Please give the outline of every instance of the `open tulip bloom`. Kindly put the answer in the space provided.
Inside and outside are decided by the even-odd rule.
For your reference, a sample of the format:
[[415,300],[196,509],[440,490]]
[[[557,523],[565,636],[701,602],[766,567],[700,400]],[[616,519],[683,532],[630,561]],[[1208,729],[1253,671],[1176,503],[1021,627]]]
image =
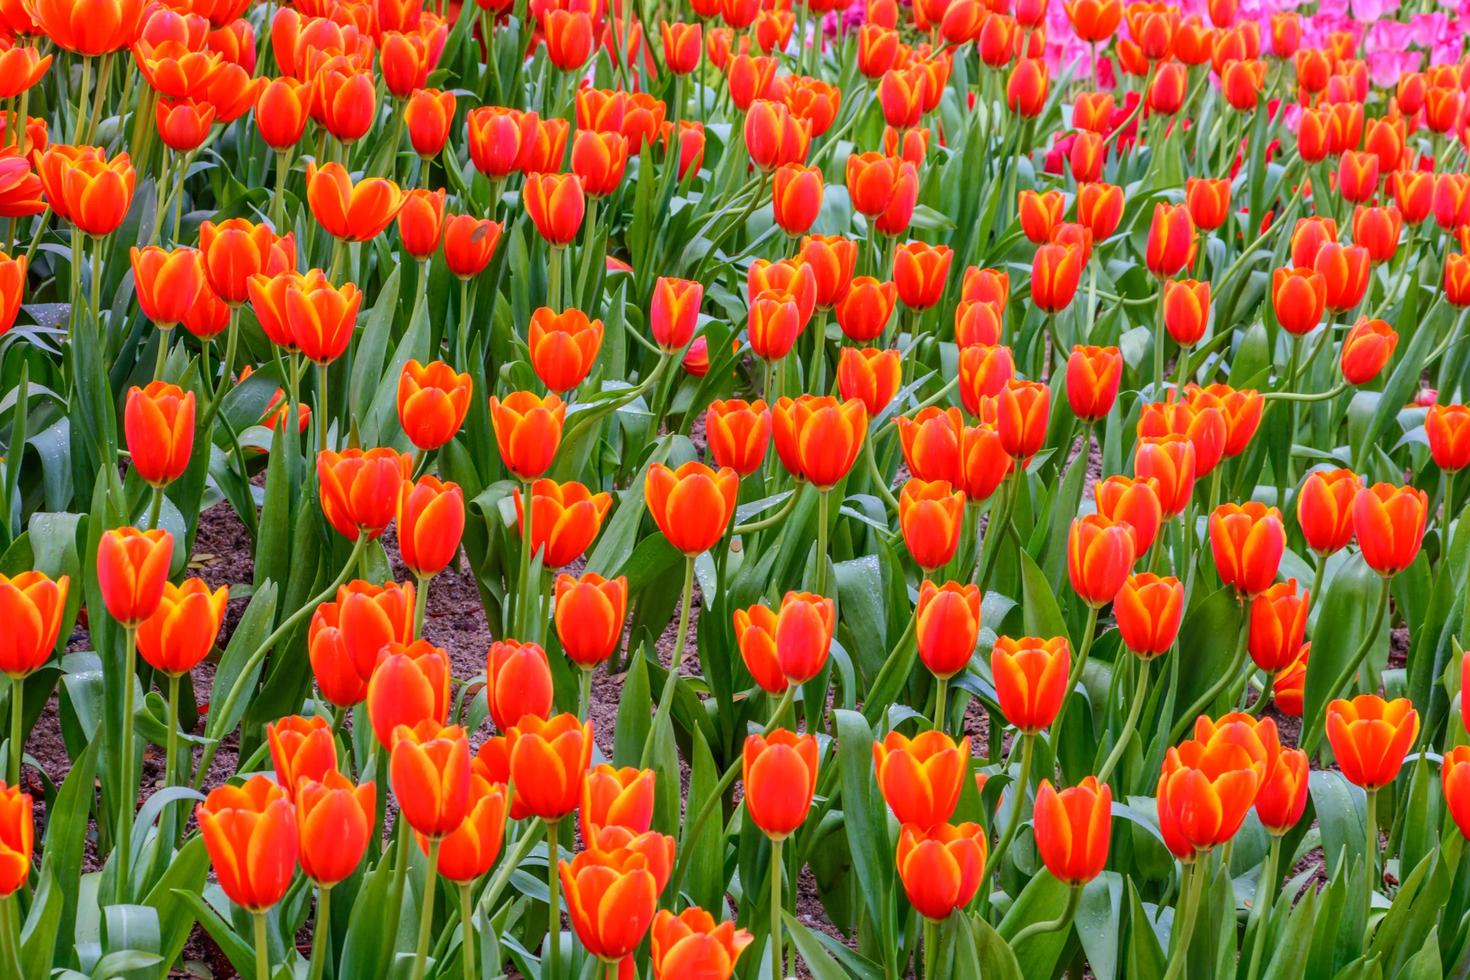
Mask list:
[[0,0],[0,977],[226,974],[255,978],[775,980],[793,977],[1289,979],[1461,977],[1469,964],[1470,639],[1470,55],[1462,19],[1443,4],[1110,0],[667,0],[655,6],[589,2]]

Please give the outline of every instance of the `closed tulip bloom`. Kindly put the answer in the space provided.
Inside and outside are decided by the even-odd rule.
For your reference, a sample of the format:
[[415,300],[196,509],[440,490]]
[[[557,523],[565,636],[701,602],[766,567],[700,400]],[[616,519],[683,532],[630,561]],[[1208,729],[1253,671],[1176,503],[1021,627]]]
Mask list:
[[601,346],[604,328],[601,320],[589,320],[587,313],[572,307],[559,313],[542,306],[531,315],[527,339],[533,369],[548,389],[559,394],[577,387],[587,376],[595,362]]
[[426,474],[415,482],[403,481],[397,508],[398,541],[400,553],[406,567],[419,579],[428,578],[438,574],[448,567],[459,547],[465,524],[464,494],[458,485]]
[[1308,547],[1321,556],[1329,555],[1345,547],[1352,539],[1354,502],[1363,485],[1356,474],[1347,469],[1315,470],[1307,475],[1297,496],[1297,519]]
[[[369,133],[378,110],[373,72],[358,67],[344,57],[329,58],[326,66],[318,70],[313,79],[312,104],[312,118],[328,133],[343,144],[352,144]],[[413,77],[394,77],[400,91],[408,91],[419,79]],[[385,78],[396,70],[390,53]],[[390,45],[385,51],[389,53],[394,45]]]
[[[180,676],[190,671],[208,655],[222,625],[228,601],[228,587],[222,586],[212,591],[202,579],[190,578],[177,585],[166,581],[159,605],[151,616],[139,625],[137,635],[138,650],[146,662],[155,669],[172,676]],[[65,580],[63,578],[61,596],[65,598]],[[0,659],[0,669],[8,669]]]
[[786,163],[775,170],[772,191],[772,199],[775,223],[788,235],[799,236],[808,231],[814,223],[821,210],[823,198],[823,182],[821,168],[804,166],[798,163]]
[[896,731],[888,733],[882,742],[874,742],[873,753],[876,780],[885,800],[901,824],[913,824],[925,830],[948,822],[955,810],[968,768],[971,741],[967,736],[957,743],[942,731],[928,730],[911,739]]
[[559,871],[573,929],[588,952],[604,963],[616,963],[631,955],[641,944],[655,916],[661,887],[646,855],[625,848],[608,852],[587,851],[577,855],[572,862],[561,861]]
[[319,656],[345,660],[347,666],[363,686],[362,693],[348,703],[359,702],[366,693],[366,684],[373,675],[383,649],[393,643],[407,644],[413,639],[414,584],[390,582],[377,585],[356,579],[339,588],[335,600],[319,605],[309,626],[308,641],[314,666]]
[[975,426],[964,426],[960,435],[958,470],[952,481],[972,504],[989,499],[1012,469],[1013,461],[1005,450],[998,432],[993,424],[983,423]]
[[1193,265],[1197,247],[1194,224],[1188,208],[1183,205],[1171,205],[1160,202],[1155,205],[1147,239],[1145,262],[1150,272],[1160,279],[1171,278]]
[[370,176],[354,183],[344,166],[331,162],[319,168],[312,162],[307,162],[307,200],[313,216],[330,235],[349,241],[367,241],[381,233],[396,217],[405,199],[404,193],[392,180]]
[[904,485],[899,497],[900,524],[906,546],[917,564],[926,571],[932,571],[946,564],[955,555],[964,521],[964,495],[954,490],[949,481],[912,479]]
[[1397,207],[1367,207],[1360,205],[1354,209],[1352,228],[1354,244],[1367,249],[1371,262],[1382,262],[1392,259],[1397,249],[1403,223],[1403,219]]
[[287,797],[293,799],[298,782],[303,779],[322,781],[329,772],[337,771],[338,762],[335,737],[328,720],[320,714],[312,717],[289,716],[267,724],[266,731],[269,749],[278,784],[285,790]]
[[1225,62],[1220,75],[1221,89],[1227,102],[1234,108],[1243,112],[1253,111],[1257,106],[1260,93],[1264,91],[1266,76],[1266,64],[1258,59],[1232,59]]
[[439,52],[434,49],[436,45],[442,47],[442,39],[434,39],[426,33],[410,33],[391,29],[382,31],[379,37],[379,67],[385,87],[391,95],[405,100],[412,92],[426,84],[429,73],[435,68]]
[[1311,643],[1307,643],[1301,648],[1295,661],[1284,670],[1276,674],[1274,678],[1272,695],[1273,703],[1285,716],[1302,718],[1307,661],[1309,660]]
[[[595,538],[611,505],[611,496],[606,493],[593,494],[583,485],[574,481],[560,484],[548,479],[538,479],[531,486],[531,522],[530,537],[533,554],[541,552],[545,568],[560,568],[578,559]],[[515,490],[514,499],[518,523],[525,520],[524,502],[520,490]]]
[[1068,537],[1068,572],[1072,587],[1083,600],[1096,608],[1113,600],[1127,579],[1136,558],[1136,538],[1130,524],[1115,522],[1099,514],[1089,514],[1072,521]]
[[507,732],[529,715],[545,720],[554,708],[554,694],[548,656],[539,644],[514,640],[493,641],[488,649],[485,690],[491,720],[501,732]]
[[1107,153],[1107,143],[1103,136],[1087,130],[1079,130],[1068,153],[1067,159],[1075,181],[1080,184],[1100,180],[1103,174]]
[[[0,336],[4,335],[14,324],[19,312],[26,283],[27,260],[23,257],[12,259],[0,252]],[[0,158],[0,166],[3,166],[3,158]]]
[[471,770],[469,745],[463,728],[457,726],[443,727],[434,719],[427,719],[414,727],[399,725],[394,732],[389,767],[390,781],[403,817],[416,832],[430,838],[445,836],[458,828],[468,814]]
[[383,748],[391,750],[394,742],[394,732],[400,726],[414,727],[427,720],[443,726],[448,714],[451,677],[448,653],[421,639],[406,644],[394,642],[383,648],[379,660],[371,675],[367,696],[368,716],[376,737]]
[[572,714],[560,714],[545,721],[534,715],[526,716],[508,732],[511,774],[517,806],[511,814],[532,815],[548,821],[558,820],[574,811],[579,804],[582,784],[587,771],[593,746],[591,722],[582,723]]
[[759,469],[765,458],[771,435],[771,413],[763,401],[748,402],[736,399],[712,401],[706,413],[706,431],[710,451],[718,466],[732,469],[741,476],[747,476]]
[[783,598],[775,619],[774,640],[777,659],[785,678],[792,684],[803,684],[817,676],[826,665],[835,624],[835,604],[832,599],[805,592],[788,592]]
[[1050,240],[1054,228],[1063,220],[1066,204],[1064,195],[1056,190],[1041,192],[1023,189],[1018,196],[1017,205],[1018,219],[1024,235],[1034,244],[1041,244]]
[[678,352],[689,344],[698,321],[698,312],[703,296],[703,285],[694,281],[661,276],[655,282],[649,313],[650,330],[656,343],[666,353]]
[[521,123],[523,114],[518,110],[499,106],[484,106],[471,110],[466,117],[468,146],[471,159],[477,170],[492,180],[504,178],[516,170],[523,143]]
[[768,837],[774,840],[783,840],[802,826],[811,806],[818,774],[819,750],[815,737],[809,734],[797,734],[785,729],[777,729],[768,735],[752,734],[745,740],[742,757],[742,778],[745,804],[751,821]]
[[1050,405],[1050,388],[1038,382],[1011,379],[997,394],[997,428],[1003,446],[1009,454],[1019,460],[1028,459],[1041,449],[1045,442]]
[[1135,448],[1134,470],[1138,479],[1153,479],[1164,517],[1172,518],[1182,513],[1192,497],[1196,474],[1196,453],[1194,444],[1187,436],[1175,434],[1162,436],[1140,438]]
[[1107,860],[1111,827],[1111,788],[1088,775],[1078,785],[1057,791],[1049,780],[1043,779],[1037,791],[1034,810],[1034,828],[1037,849],[1048,871],[1059,880],[1074,887],[1085,884],[1102,872]]
[[1380,159],[1376,154],[1364,151],[1348,150],[1342,154],[1336,177],[1339,192],[1345,200],[1359,204],[1370,200],[1377,194],[1379,178]]
[[775,641],[777,619],[776,612],[761,603],[748,608],[735,610],[733,617],[734,636],[745,667],[759,686],[769,694],[782,694],[787,690],[789,683],[780,663]]
[[778,361],[789,353],[804,326],[799,305],[787,292],[771,289],[762,292],[752,300],[748,316],[748,336],[753,353],[758,357],[770,361]]
[[100,590],[108,614],[126,628],[135,628],[154,614],[161,602],[173,555],[173,538],[167,531],[156,529],[143,531],[130,527],[104,531],[99,542],[96,562]]
[[910,824],[901,829],[896,858],[897,869],[907,897],[918,913],[931,921],[942,920],[970,903],[979,889],[987,857],[987,840],[984,830],[976,823],[953,825],[943,823],[929,829]]
[[1117,474],[1094,483],[1094,496],[1097,512],[1110,520],[1127,523],[1134,532],[1137,555],[1145,554],[1153,544],[1163,519],[1163,512],[1156,481],[1143,477],[1136,479]]
[[1002,343],[1004,310],[1000,304],[992,302],[963,300],[956,305],[954,323],[956,345],[962,349],[972,346],[993,346]]
[[1417,738],[1420,722],[1418,713],[1406,697],[1388,701],[1374,694],[1363,694],[1349,700],[1335,699],[1326,708],[1326,733],[1338,766],[1347,780],[1360,787],[1372,791],[1392,783],[1401,769],[1405,756]]
[[449,215],[445,221],[443,231],[444,262],[451,273],[462,280],[473,278],[485,269],[493,257],[502,234],[502,227],[500,223],[467,215]]
[[628,142],[620,133],[601,133],[589,130],[579,130],[574,138],[571,153],[571,171],[580,178],[586,195],[595,198],[601,198],[614,192],[622,181],[628,158]]
[[1081,249],[1073,245],[1050,242],[1038,247],[1033,257],[1032,268],[1031,297],[1034,304],[1046,313],[1054,314],[1066,308],[1071,302],[1077,291],[1085,262]]
[[347,283],[340,287],[333,287],[322,270],[312,270],[303,277],[289,276],[282,295],[285,326],[289,329],[293,347],[298,350],[308,359],[320,365],[328,364],[345,353],[352,337],[362,297],[356,285]]
[[910,309],[926,309],[936,304],[942,296],[953,256],[952,249],[943,245],[931,246],[921,242],[907,242],[898,246],[894,256],[894,280],[900,300]]
[[1325,289],[1325,302],[1328,309],[1341,313],[1356,307],[1366,293],[1371,266],[1368,250],[1358,245],[1343,245],[1333,242],[1326,242],[1317,252],[1313,266],[1315,270],[1322,278]]
[[[1470,839],[1470,746],[1459,745],[1446,752],[1441,765],[1442,791],[1449,814],[1462,835]],[[0,878],[0,892],[4,891],[5,880]]]
[[1358,491],[1353,502],[1353,529],[1365,562],[1377,573],[1387,578],[1411,566],[1420,551],[1427,518],[1428,498],[1424,491],[1408,486],[1396,486],[1386,483],[1378,483]]
[[574,72],[582,68],[590,57],[596,45],[594,26],[591,15],[584,11],[552,9],[540,16],[541,27],[549,61],[561,71]]
[[991,662],[998,702],[1007,722],[1027,734],[1034,734],[1050,726],[1056,717],[1067,692],[1067,682],[1071,664],[1069,644],[1064,636],[1051,638],[1025,637],[1018,639],[999,636],[992,651]]
[[627,605],[627,581],[625,577],[606,579],[596,573],[586,572],[578,579],[564,573],[558,576],[555,585],[555,625],[563,650],[572,661],[585,669],[590,669],[608,658],[619,647]]
[[726,466],[717,470],[690,460],[674,471],[660,463],[652,464],[647,473],[645,487],[646,504],[660,530],[677,549],[690,557],[711,549],[723,536],[733,516],[738,496],[740,475]]
[[524,481],[536,479],[550,467],[560,443],[566,411],[566,404],[554,393],[541,398],[530,391],[513,391],[502,400],[492,395],[489,400],[490,416],[502,461],[515,476]]
[[1078,187],[1076,196],[1078,221],[1090,230],[1094,240],[1100,242],[1112,236],[1121,221],[1125,201],[1122,189],[1114,185],[1098,182],[1089,182]]
[[1165,281],[1163,288],[1163,315],[1164,325],[1171,337],[1182,347],[1189,348],[1202,339],[1209,323],[1211,286],[1209,281],[1182,279]]
[[257,128],[264,142],[278,152],[295,146],[301,138],[309,118],[309,111],[312,99],[312,83],[288,77],[279,77],[268,80],[260,89],[255,101],[255,119]]
[[1128,577],[1114,599],[1114,611],[1123,645],[1136,655],[1149,660],[1168,651],[1176,639],[1182,619],[1184,603],[1184,587],[1177,578],[1160,576],[1146,572]]
[[57,645],[62,617],[65,611],[70,579],[66,575],[54,580],[39,571],[24,571],[13,577],[0,573],[0,619],[7,623],[5,635],[0,638],[0,671],[13,679],[23,678],[45,663]]
[[882,413],[892,401],[901,385],[902,365],[900,351],[893,349],[842,347],[837,373],[839,393],[844,400],[856,399],[862,402],[870,417],[875,417]]
[[912,419],[901,415],[895,419],[905,462],[912,476],[925,481],[954,481],[959,473],[960,463],[960,445],[964,424],[958,408],[941,409],[937,406],[929,406],[919,411]]
[[1069,406],[1080,421],[1093,422],[1106,416],[1115,401],[1121,381],[1123,366],[1122,354],[1117,347],[1078,346],[1074,347],[1067,363],[1066,390]]
[[927,580],[921,584],[915,612],[917,650],[921,660],[936,677],[943,679],[951,677],[967,667],[977,647],[981,622],[981,595],[977,585],[947,582],[940,587]]
[[1345,381],[1350,384],[1359,385],[1369,382],[1381,372],[1392,356],[1398,341],[1398,334],[1385,320],[1360,318],[1341,343],[1340,366]]
[[841,236],[807,235],[802,239],[800,257],[803,264],[812,271],[816,289],[815,306],[820,309],[831,309],[846,296],[850,289],[857,257],[857,244],[852,239]]
[[656,980],[680,980],[697,977],[703,980],[728,980],[732,977],[740,954],[755,939],[747,930],[736,930],[734,923],[727,921],[717,924],[711,915],[698,907],[689,906],[677,915],[667,910],[661,910],[656,914],[651,931],[651,959]]
[[153,246],[140,249],[135,247],[130,250],[130,262],[133,273],[135,292],[139,306],[145,315],[162,329],[168,329],[181,321],[206,287],[201,253],[198,249],[182,247],[168,250]]
[[376,806],[376,784],[371,780],[356,786],[340,772],[329,770],[319,778],[303,778],[294,788],[298,836],[299,860],[305,876],[319,887],[330,888],[351,876],[360,864],[371,836]]
[[33,799],[18,786],[7,786],[0,781],[0,897],[8,898],[27,883],[32,867],[34,843]]
[[397,402],[400,424],[411,442],[421,450],[427,451],[441,447],[452,439],[463,423],[472,393],[472,379],[468,373],[457,373],[443,361],[432,361],[425,365],[411,358],[403,367],[398,383]]
[[1429,408],[1425,418],[1425,431],[1431,455],[1436,465],[1446,472],[1453,473],[1470,464],[1470,409],[1463,405],[1436,405]]
[[371,539],[380,536],[395,516],[401,486],[412,477],[413,457],[384,447],[367,450],[353,448],[338,452],[326,449],[317,455],[317,472],[323,513],[335,529],[350,541],[355,541],[365,532]]
[[1046,104],[1049,84],[1046,64],[1041,58],[1023,57],[1017,61],[1008,78],[1006,89],[1006,104],[1011,112],[1028,119],[1038,116]]
[[[1172,116],[1180,110],[1189,94],[1189,77],[1186,66],[1180,62],[1163,62],[1156,65],[1155,77],[1146,94],[1146,103],[1148,110],[1166,116]],[[1120,52],[1127,49],[1120,47]]]
[[171,149],[180,152],[195,150],[203,143],[215,121],[215,107],[207,102],[195,102],[187,99],[177,101],[165,99],[158,101],[155,112],[155,124],[161,141]]
[[1411,225],[1418,225],[1433,213],[1434,187],[1434,174],[1415,171],[1398,170],[1389,174],[1386,181],[1388,189],[1392,194],[1401,221]]
[[1002,345],[991,346],[974,345],[961,349],[959,358],[961,399],[967,413],[977,418],[988,415],[994,417],[994,401],[1013,379],[1015,371],[1013,354],[1009,347]]
[[188,467],[194,443],[195,399],[193,392],[185,392],[176,385],[155,380],[142,389],[134,385],[129,391],[125,407],[124,428],[132,467],[145,482],[157,489],[179,478]]
[[808,481],[821,490],[829,489],[846,477],[855,462],[867,433],[867,414],[862,402],[854,399],[841,402],[829,396],[804,395],[794,400],[783,396],[773,407],[773,438],[782,463],[793,476]]
[[1123,7],[1121,0],[1073,0],[1063,4],[1067,17],[1079,39],[1090,43],[1105,42],[1114,35],[1122,19]]
[[686,75],[698,69],[703,50],[701,25],[678,22],[661,21],[660,27],[665,63],[669,71],[677,75]]
[[891,281],[881,281],[869,276],[858,276],[853,279],[849,290],[845,296],[839,299],[835,307],[836,319],[845,336],[854,341],[863,342],[877,339],[886,328],[898,299],[897,286]]
[[1313,266],[1317,254],[1325,244],[1337,242],[1338,228],[1334,219],[1317,216],[1299,219],[1294,227],[1291,237],[1291,255],[1292,265],[1300,269]]
[[1304,591],[1299,594],[1296,579],[1290,579],[1286,582],[1275,584],[1252,598],[1249,615],[1248,650],[1252,659],[1259,668],[1270,673],[1276,673],[1290,666],[1297,656],[1303,642],[1310,604],[1310,593]]
[[1280,511],[1256,501],[1248,501],[1244,504],[1227,503],[1219,506],[1209,516],[1209,538],[1216,567],[1223,584],[1232,586],[1239,596],[1254,596],[1267,590],[1274,581],[1285,549],[1285,531]]
[[279,237],[267,224],[254,224],[241,218],[231,218],[217,224],[207,220],[200,226],[200,249],[203,254],[205,274],[212,293],[225,303],[235,307],[243,304],[250,296],[249,284],[253,276],[260,275],[273,278],[283,273],[294,270],[296,263],[295,239],[291,233]]
[[1226,179],[1191,178],[1186,181],[1186,205],[1195,227],[1204,231],[1214,231],[1224,224],[1230,214],[1230,181]]
[[1452,305],[1459,308],[1470,306],[1470,255],[1451,253],[1446,256],[1443,283],[1445,298]]
[[[634,843],[650,830],[654,814],[656,773],[652,770],[628,767],[618,768],[603,763],[588,772],[582,786],[579,816],[582,835],[589,848],[600,851],[628,847],[656,857],[659,865],[665,864],[661,856],[652,853],[662,848],[668,838],[656,834],[646,845]],[[603,832],[612,828],[622,832],[611,834]]]
[[445,192],[442,188],[437,191],[418,189],[408,191],[397,217],[398,232],[405,250],[412,258],[425,259],[433,255],[438,249],[442,238],[445,215]]
[[1160,827],[1165,843],[1175,856],[1187,861],[1193,860],[1197,852],[1206,851],[1233,838],[1253,805],[1260,785],[1265,777],[1265,765],[1238,742],[1221,739],[1207,743],[1189,738],[1180,745],[1168,749],[1156,792],[1156,803]]
[[456,98],[454,92],[420,87],[413,90],[403,108],[403,118],[413,150],[423,159],[430,159],[438,155],[447,143],[455,112]]
[[[464,819],[457,828],[441,838],[436,869],[439,874],[459,884],[469,883],[483,875],[493,866],[502,846],[508,806],[506,785],[493,783],[472,771],[470,782],[469,805]],[[422,835],[416,835],[421,851],[426,854],[430,848],[430,841]]]
[[848,156],[845,171],[845,181],[853,208],[868,218],[876,218],[887,210],[892,201],[903,172],[914,167],[896,156],[887,156],[874,152],[861,153]]
[[893,66],[899,57],[901,46],[901,40],[897,31],[876,23],[865,23],[858,28],[858,49],[857,62],[860,72],[868,79],[878,79]]
[[52,145],[37,156],[35,166],[48,202],[57,215],[69,221],[79,230],[94,237],[106,236],[116,230],[128,213],[135,188],[136,174],[126,151],[109,159],[101,148]]
[[1306,753],[1298,749],[1283,749],[1268,766],[1255,801],[1256,812],[1267,832],[1275,836],[1284,835],[1298,823],[1304,813],[1309,787],[1309,765]]
[[282,788],[265,775],[256,774],[239,786],[226,784],[215,789],[196,807],[195,815],[220,887],[232,902],[251,912],[262,912],[282,900],[294,879],[299,846],[296,810]]

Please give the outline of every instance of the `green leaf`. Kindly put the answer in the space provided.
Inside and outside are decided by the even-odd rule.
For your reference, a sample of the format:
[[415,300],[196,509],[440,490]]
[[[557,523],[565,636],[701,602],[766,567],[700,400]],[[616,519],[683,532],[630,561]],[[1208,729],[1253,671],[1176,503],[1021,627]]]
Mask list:
[[1067,637],[1069,632],[1056,598],[1056,593],[1031,555],[1025,549],[1018,549],[1022,575],[1022,583],[1024,622],[1027,635],[1048,638],[1058,636]]
[[[1343,693],[1332,689],[1338,677],[1350,662],[1367,632],[1373,630],[1374,624],[1368,621],[1375,611],[1383,580],[1359,556],[1350,560],[1337,571],[1327,588],[1312,637],[1312,655],[1308,662],[1304,692],[1303,719],[1323,719],[1327,703]],[[1315,722],[1304,729],[1302,747],[1309,752],[1314,751],[1322,726]],[[1388,629],[1380,629],[1378,641],[1386,650]]]
[[788,912],[783,912],[784,930],[796,948],[814,980],[848,980],[846,974],[827,953],[814,933]]
[[178,897],[178,891],[197,892],[203,888],[209,867],[209,859],[202,836],[194,836],[176,852],[163,875],[144,899],[144,904],[155,909],[162,928],[158,950],[166,963],[173,963],[181,953],[196,921],[192,909]]
[[[1033,922],[1056,920],[1067,907],[1070,887],[1047,872],[1031,877],[997,927],[997,932],[1009,942],[1027,925]],[[1015,953],[1025,977],[1048,977],[1052,975],[1058,958],[1068,940],[1071,930],[1057,930],[1033,935]]]
[[896,915],[893,899],[895,888],[887,829],[886,809],[873,777],[873,731],[860,712],[838,709],[834,714],[837,728],[837,762],[840,773],[843,825],[855,871],[870,914],[880,927],[879,941],[885,951],[895,947]]

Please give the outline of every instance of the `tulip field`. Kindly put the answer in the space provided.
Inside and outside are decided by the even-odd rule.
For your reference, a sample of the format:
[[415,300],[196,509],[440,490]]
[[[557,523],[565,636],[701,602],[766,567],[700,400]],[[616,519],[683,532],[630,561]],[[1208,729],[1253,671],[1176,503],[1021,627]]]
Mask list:
[[0,874],[0,979],[517,980],[1433,980],[1470,977],[1470,519],[1470,54],[1467,4],[1409,0],[0,0]]

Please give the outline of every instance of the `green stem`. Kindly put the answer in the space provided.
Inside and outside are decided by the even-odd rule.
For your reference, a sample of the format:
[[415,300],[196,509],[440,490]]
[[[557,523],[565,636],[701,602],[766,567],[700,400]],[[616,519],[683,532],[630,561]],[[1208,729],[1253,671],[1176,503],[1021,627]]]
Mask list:
[[172,328],[160,326],[160,333],[159,344],[155,360],[154,375],[155,380],[163,380],[169,351]]
[[318,402],[317,411],[318,433],[318,446],[319,452],[325,452],[329,447],[329,410],[330,406],[329,393],[329,381],[330,365],[324,362],[316,363],[318,386]]
[[422,980],[425,972],[429,943],[432,934],[435,891],[438,876],[437,865],[442,838],[437,835],[430,839],[426,873],[426,881],[421,903],[420,919],[414,964],[411,976],[413,980]]
[[422,638],[426,612],[426,608],[429,589],[433,576],[422,576],[417,578],[417,586],[415,598],[413,629],[413,635],[417,638]]
[[559,821],[545,821],[548,855],[548,867],[547,880],[549,897],[547,945],[543,959],[547,967],[543,975],[546,980],[560,980],[559,966],[561,922],[561,905],[559,893],[559,854],[558,839]]
[[684,655],[692,602],[695,562],[694,556],[686,556],[685,572],[680,613],[673,655],[653,721],[644,745],[641,757],[640,768],[648,768],[652,755],[653,747],[664,724],[668,721],[672,708],[672,701]]
[[1082,885],[1072,884],[1068,891],[1067,904],[1057,918],[1046,921],[1032,922],[1020,930],[1008,943],[1012,949],[1018,948],[1023,941],[1035,935],[1062,930],[1069,926],[1079,906],[1082,895]]
[[554,246],[549,249],[547,276],[547,304],[552,310],[560,312],[561,308],[562,248]]
[[278,235],[283,233],[284,205],[284,194],[290,167],[290,148],[276,151],[276,178],[270,213],[272,226]]
[[318,887],[318,898],[314,925],[309,980],[320,980],[324,975],[326,961],[330,955],[329,943],[330,939],[330,908],[331,886],[323,885]]
[[1088,615],[1078,654],[1072,664],[1062,701],[1049,733],[1048,742],[1051,746],[1054,755],[1060,762],[1060,739],[1068,707],[1075,689],[1080,681],[1090,652],[1099,616],[1099,607],[1090,603]]
[[769,722],[764,733],[768,735],[780,727],[782,721],[790,709],[793,702],[796,686],[789,683],[773,707]]
[[1109,778],[1134,734],[1147,693],[1150,661],[1141,659],[1135,663],[1139,676],[1126,720],[1115,744],[1098,773],[1097,777],[1098,783],[1107,783]]
[[1004,831],[998,841],[991,860],[986,862],[979,891],[981,902],[985,903],[988,899],[987,884],[1001,866],[1007,851],[1020,826],[1024,801],[1034,759],[1034,745],[1037,735],[1031,732],[1022,732],[1022,753],[1019,774],[1013,786],[1013,797],[1010,815]]
[[3,951],[15,977],[25,976],[21,962],[21,946],[18,923],[19,919],[18,892],[0,900],[0,916],[4,920],[0,927],[0,936],[3,936]]
[[938,954],[939,950],[939,921],[925,918],[923,927],[924,939],[924,980],[938,980],[939,974]]
[[478,935],[473,923],[473,911],[472,890],[470,882],[461,882],[458,887],[462,932],[462,959],[464,980],[476,980],[475,946],[478,940]]
[[24,737],[22,732],[23,710],[23,678],[11,677],[10,750],[8,760],[7,782],[12,787],[19,785],[24,753]]
[[782,958],[782,935],[781,916],[783,908],[782,874],[783,870],[782,858],[783,840],[773,838],[771,842],[769,952],[771,967],[771,977],[776,980],[783,977]]
[[171,672],[168,676],[168,727],[166,744],[165,785],[170,786],[175,784],[177,764],[179,720],[179,696],[180,676]]
[[[81,144],[86,131],[87,113],[87,101],[86,96],[90,88],[91,58],[84,55],[81,59],[81,83],[78,90],[77,113],[72,141],[75,144]],[[21,145],[24,145],[25,134],[23,128],[20,134]]]
[[267,911],[261,910],[253,913],[254,929],[254,940],[257,980],[270,980],[271,975],[267,934]]
[[151,491],[151,498],[147,525],[147,529],[158,529],[165,489],[161,486],[154,486]]
[[827,576],[828,514],[830,490],[821,489],[818,495],[818,521],[816,549],[816,593],[825,598],[827,594]]
[[579,689],[578,716],[580,720],[586,721],[589,717],[593,671],[591,667],[582,667],[579,672]]
[[1165,372],[1165,363],[1164,351],[1165,341],[1163,283],[1161,282],[1159,288],[1159,296],[1154,327],[1153,375],[1154,383],[1152,395],[1155,400],[1163,400],[1163,383]]
[[522,545],[519,563],[519,591],[516,614],[516,639],[529,640],[528,633],[530,622],[529,608],[532,602],[533,588],[531,581],[532,547],[532,522],[533,518],[532,481],[523,480],[521,492],[522,500]]
[[1193,726],[1198,716],[1231,684],[1238,678],[1246,656],[1249,631],[1249,619],[1248,615],[1242,620],[1236,650],[1228,667],[1204,693],[1180,717],[1170,734],[1169,744],[1177,743],[1187,729]]
[[941,677],[937,679],[935,715],[934,727],[936,731],[944,732],[946,728],[946,715],[948,695],[948,688],[949,678]]
[[137,793],[137,787],[134,781],[134,710],[136,681],[137,629],[129,626],[125,631],[124,666],[122,675],[123,697],[121,761],[118,785],[120,794],[118,827],[114,842],[117,853],[115,884],[115,904],[126,904],[131,898],[129,883],[131,856],[131,837]]
[[393,833],[395,852],[387,921],[383,940],[388,944],[390,956],[394,953],[394,946],[398,932],[408,871],[411,835],[400,813],[394,824]]
[[730,532],[731,536],[752,534],[780,523],[795,507],[806,486],[806,483],[797,483],[795,487],[779,508],[765,517],[733,527]]
[[1255,928],[1246,980],[1256,980],[1263,950],[1269,915],[1277,882],[1281,837],[1273,833],[1265,866],[1260,876],[1250,918]]
[[1185,865],[1184,872],[1185,881],[1181,888],[1182,909],[1175,919],[1175,927],[1171,932],[1170,954],[1164,980],[1177,980],[1182,976],[1187,960],[1187,953],[1194,927],[1203,880],[1206,874],[1204,863],[1197,859]]
[[[1339,692],[1350,683],[1382,630],[1384,617],[1390,592],[1391,578],[1383,577],[1379,597],[1372,616],[1371,624],[1361,643],[1336,677],[1325,695],[1328,699],[1337,697]],[[1322,734],[1325,718],[1314,720],[1300,746],[1309,753],[1313,752]]]
[[1378,836],[1376,822],[1376,808],[1378,789],[1375,787],[1366,789],[1366,823],[1364,865],[1365,930],[1367,935],[1371,935],[1371,926],[1369,922],[1371,915],[1373,894],[1375,890],[1375,879],[1379,879],[1377,864]]

